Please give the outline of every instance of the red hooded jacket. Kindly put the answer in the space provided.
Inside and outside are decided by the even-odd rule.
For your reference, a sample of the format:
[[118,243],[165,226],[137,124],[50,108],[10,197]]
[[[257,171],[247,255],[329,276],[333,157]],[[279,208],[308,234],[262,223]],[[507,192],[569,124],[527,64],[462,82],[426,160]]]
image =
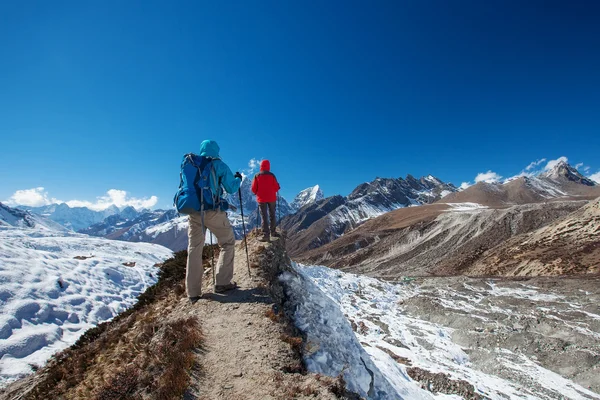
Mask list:
[[280,186],[274,174],[270,173],[270,162],[267,160],[262,160],[260,167],[260,171],[254,178],[252,182],[252,191],[257,197],[257,202],[262,203],[277,202],[277,192],[280,190]]

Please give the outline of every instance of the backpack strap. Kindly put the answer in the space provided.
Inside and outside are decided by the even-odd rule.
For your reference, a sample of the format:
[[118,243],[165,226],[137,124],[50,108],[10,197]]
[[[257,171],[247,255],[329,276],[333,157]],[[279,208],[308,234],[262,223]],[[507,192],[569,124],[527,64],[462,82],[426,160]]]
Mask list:
[[216,172],[214,166],[214,159],[210,161],[211,165],[211,176],[215,185],[216,191],[216,193],[212,192],[213,200],[213,205],[215,206],[215,210],[219,208],[220,201],[221,199],[219,195],[220,184],[220,180],[217,180]]

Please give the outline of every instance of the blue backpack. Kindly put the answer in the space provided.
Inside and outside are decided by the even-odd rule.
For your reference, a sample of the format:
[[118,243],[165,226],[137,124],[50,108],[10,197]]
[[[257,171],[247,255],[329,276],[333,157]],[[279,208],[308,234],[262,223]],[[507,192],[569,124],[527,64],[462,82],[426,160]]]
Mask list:
[[212,158],[200,156],[191,153],[185,155],[181,165],[180,182],[179,188],[174,198],[174,205],[180,214],[191,214],[208,210],[215,210],[220,209],[223,205],[220,193],[214,193],[212,188],[220,189],[220,182],[217,178]]

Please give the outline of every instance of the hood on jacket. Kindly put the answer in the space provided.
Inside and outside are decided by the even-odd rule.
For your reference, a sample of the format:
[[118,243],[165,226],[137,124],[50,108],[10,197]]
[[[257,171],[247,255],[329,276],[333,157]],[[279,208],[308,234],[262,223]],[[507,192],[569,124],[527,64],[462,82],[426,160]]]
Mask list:
[[260,171],[270,171],[270,164],[269,160],[262,160],[260,166]]
[[220,149],[216,141],[210,140],[205,140],[201,143],[200,150],[200,156],[215,158],[219,158],[219,153]]

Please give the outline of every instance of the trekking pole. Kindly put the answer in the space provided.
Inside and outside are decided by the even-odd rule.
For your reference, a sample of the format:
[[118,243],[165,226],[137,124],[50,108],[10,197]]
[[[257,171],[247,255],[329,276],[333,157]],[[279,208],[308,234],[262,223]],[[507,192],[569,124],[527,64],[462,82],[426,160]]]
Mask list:
[[277,205],[279,221],[278,224],[279,225],[281,221],[281,202],[279,192],[277,195]]
[[251,277],[250,265],[248,252],[247,237],[244,217],[242,199],[241,188],[238,190],[239,196],[241,213],[243,229],[244,235],[245,247],[247,259],[247,264],[249,277]]
[[211,231],[209,231],[210,233],[210,240],[211,250],[212,266],[213,284],[214,285],[216,285],[215,271],[214,252],[213,239],[213,235]]

